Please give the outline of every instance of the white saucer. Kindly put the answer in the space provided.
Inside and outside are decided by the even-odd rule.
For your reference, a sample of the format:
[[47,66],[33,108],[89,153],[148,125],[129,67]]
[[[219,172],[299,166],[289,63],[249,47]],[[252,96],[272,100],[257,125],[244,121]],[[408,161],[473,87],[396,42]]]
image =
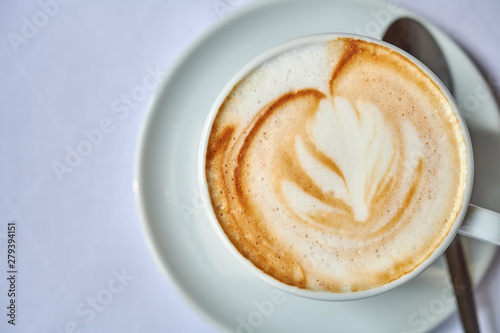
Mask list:
[[[135,186],[145,233],[158,264],[191,305],[198,309],[201,315],[223,331],[258,332],[422,332],[431,330],[456,310],[444,262],[440,260],[413,281],[391,292],[365,300],[339,303],[309,300],[286,294],[277,294],[273,289],[256,278],[238,263],[220,242],[206,217],[198,188],[197,171],[197,155],[203,124],[211,106],[223,86],[244,64],[263,51],[286,40],[313,33],[332,32],[364,33],[374,37],[380,37],[389,21],[403,15],[413,15],[393,5],[371,1],[326,0],[322,1],[289,0],[258,3],[224,21],[203,36],[183,56],[160,87],[150,107],[147,121],[143,127],[137,157]],[[500,160],[491,160],[487,152],[500,147],[500,122],[498,109],[493,98],[482,90],[487,84],[476,67],[457,45],[441,32],[427,24],[442,46],[451,66],[458,103],[464,106],[466,120],[469,125],[475,151],[476,179],[473,202],[491,209],[500,211],[499,184],[495,181],[499,178]],[[494,256],[496,247],[467,239],[465,244],[474,281],[478,283],[484,275]]]

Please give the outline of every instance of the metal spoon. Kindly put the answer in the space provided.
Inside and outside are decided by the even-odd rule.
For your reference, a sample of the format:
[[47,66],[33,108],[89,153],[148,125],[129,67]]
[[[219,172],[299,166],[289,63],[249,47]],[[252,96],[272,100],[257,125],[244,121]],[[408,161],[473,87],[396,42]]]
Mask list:
[[[452,94],[453,90],[451,75],[445,57],[436,41],[427,29],[421,23],[409,18],[401,18],[392,23],[384,35],[383,40],[392,44],[402,49],[411,54],[427,66],[430,70],[434,72],[445,85]],[[473,333],[480,332],[478,324],[473,292],[473,288],[464,255],[460,237],[457,235],[446,251],[446,260],[453,285],[463,327],[466,333]]]

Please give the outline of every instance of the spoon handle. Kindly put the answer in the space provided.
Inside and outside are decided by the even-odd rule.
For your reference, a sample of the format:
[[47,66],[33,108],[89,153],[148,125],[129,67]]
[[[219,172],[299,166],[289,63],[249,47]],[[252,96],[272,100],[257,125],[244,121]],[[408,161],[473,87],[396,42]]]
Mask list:
[[457,235],[445,252],[449,271],[457,300],[460,318],[465,332],[470,333],[480,332],[476,311],[474,298],[472,289],[473,287],[467,267],[465,264],[456,264],[464,261],[465,256],[463,250],[462,243],[459,235]]

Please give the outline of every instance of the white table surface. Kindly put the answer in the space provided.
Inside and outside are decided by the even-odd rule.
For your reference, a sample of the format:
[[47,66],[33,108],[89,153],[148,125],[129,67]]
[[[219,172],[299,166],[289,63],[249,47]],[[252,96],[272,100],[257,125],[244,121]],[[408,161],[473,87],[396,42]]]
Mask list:
[[[201,34],[232,11],[240,10],[252,0],[167,0],[119,1],[29,0],[0,2],[0,160],[0,332],[212,332],[216,331],[188,306],[155,265],[142,233],[132,187],[136,143],[140,126],[145,116],[147,101],[158,82],[184,50]],[[500,96],[500,22],[500,2],[496,0],[406,0],[403,5],[440,27],[462,46],[481,68],[496,94]],[[480,322],[484,332],[500,332],[500,256],[496,255],[492,266],[476,291]],[[8,289],[7,276],[7,228],[10,221],[15,221],[17,242],[16,326],[7,324]],[[456,313],[433,332],[463,332]],[[71,154],[76,148],[88,153],[79,159]]]

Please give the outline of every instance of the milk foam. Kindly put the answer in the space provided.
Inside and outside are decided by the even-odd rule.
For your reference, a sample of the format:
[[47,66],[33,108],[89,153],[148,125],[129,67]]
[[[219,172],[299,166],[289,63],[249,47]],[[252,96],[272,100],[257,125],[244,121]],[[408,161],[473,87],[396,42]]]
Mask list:
[[411,271],[430,255],[448,233],[461,206],[466,171],[464,143],[456,117],[446,99],[435,84],[417,67],[396,53],[381,46],[347,39],[305,45],[279,55],[263,64],[238,83],[221,107],[214,122],[208,147],[206,172],[210,195],[219,222],[235,247],[258,268],[282,282],[302,288],[338,292],[362,290],[390,282]]

